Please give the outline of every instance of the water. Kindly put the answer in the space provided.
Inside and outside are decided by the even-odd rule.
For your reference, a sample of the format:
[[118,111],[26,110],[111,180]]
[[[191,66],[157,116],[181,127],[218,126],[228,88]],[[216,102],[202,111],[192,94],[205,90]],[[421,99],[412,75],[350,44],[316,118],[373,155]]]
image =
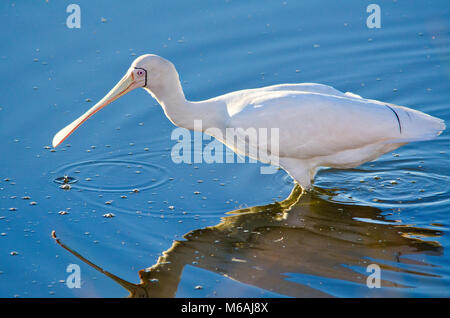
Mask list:
[[[221,1],[168,3],[164,1],[120,3],[77,1],[81,8],[81,29],[69,29],[65,26],[67,1],[4,2],[0,3],[2,49],[0,55],[1,84],[0,89],[0,297],[126,297],[130,292],[56,244],[50,234],[53,229],[64,244],[112,274],[130,282],[127,287],[135,296],[220,297],[297,297],[301,296],[390,297],[423,297],[450,296],[449,235],[449,136],[446,131],[436,140],[408,145],[352,170],[322,169],[315,178],[316,194],[299,197],[295,191],[288,200],[293,184],[284,171],[271,175],[260,175],[260,164],[174,164],[170,157],[172,124],[166,119],[160,107],[144,90],[137,90],[115,102],[86,123],[55,152],[49,147],[54,134],[93,105],[120,79],[135,57],[145,53],[155,53],[172,61],[179,71],[187,98],[197,101],[235,90],[289,82],[316,82],[331,85],[338,89],[424,111],[449,122],[450,76],[449,8],[446,1],[378,1],[382,11],[382,29],[368,29],[365,24],[368,1],[312,1]],[[80,265],[82,287],[70,289],[65,285],[68,264]],[[367,289],[368,264],[378,264],[381,269],[382,288]],[[70,190],[60,189],[63,176],[70,176]]]

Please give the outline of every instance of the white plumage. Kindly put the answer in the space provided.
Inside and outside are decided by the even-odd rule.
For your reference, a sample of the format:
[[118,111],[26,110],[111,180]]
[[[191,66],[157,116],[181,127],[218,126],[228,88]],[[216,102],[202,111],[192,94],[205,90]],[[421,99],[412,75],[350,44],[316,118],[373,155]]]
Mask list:
[[[194,129],[194,120],[201,120],[203,131],[209,128],[215,128],[220,134],[211,134],[225,143],[226,128],[240,128],[244,131],[251,128],[279,129],[279,145],[274,145],[269,142],[262,144],[259,138],[255,143],[244,135],[240,136],[244,143],[228,145],[238,153],[249,155],[249,149],[258,149],[262,147],[270,152],[273,147],[278,146],[278,163],[305,189],[309,189],[318,167],[350,168],[372,160],[409,142],[432,139],[439,135],[445,128],[443,120],[409,108],[363,98],[353,93],[343,93],[327,85],[309,83],[276,85],[267,87],[237,91],[199,102],[186,101],[176,70],[172,63],[156,55],[147,54],[136,59],[125,76],[108,95],[78,119],[55,135],[52,145],[56,147],[87,119],[107,104],[137,87],[144,87],[161,105],[166,115],[175,125],[189,129]],[[255,159],[266,162],[267,158],[258,155]]]

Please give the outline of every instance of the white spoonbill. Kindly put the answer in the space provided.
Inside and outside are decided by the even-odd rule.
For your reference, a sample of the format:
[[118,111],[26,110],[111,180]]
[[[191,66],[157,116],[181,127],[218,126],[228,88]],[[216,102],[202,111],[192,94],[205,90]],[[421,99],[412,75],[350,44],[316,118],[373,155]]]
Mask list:
[[[95,113],[123,95],[138,87],[146,89],[160,104],[169,120],[177,126],[194,130],[194,121],[201,120],[201,131],[218,131],[222,134],[210,134],[238,153],[248,155],[248,149],[264,148],[272,157],[271,163],[276,162],[296,180],[303,189],[309,189],[318,167],[351,168],[372,160],[409,142],[433,139],[445,129],[444,121],[416,110],[383,102],[363,98],[355,94],[341,92],[329,86],[315,83],[283,84],[253,89],[241,90],[202,101],[194,102],[186,100],[180,83],[179,76],[173,64],[160,56],[149,54],[137,57],[125,75],[109,93],[83,115],[57,133],[53,139],[53,147],[57,147],[76,129]],[[278,138],[276,145],[260,137],[256,141],[247,139],[245,133],[250,128],[278,129]],[[238,147],[228,144],[224,138],[227,128],[232,128],[243,133]],[[258,161],[267,162],[267,156],[257,156]],[[276,153],[276,160],[272,160]]]

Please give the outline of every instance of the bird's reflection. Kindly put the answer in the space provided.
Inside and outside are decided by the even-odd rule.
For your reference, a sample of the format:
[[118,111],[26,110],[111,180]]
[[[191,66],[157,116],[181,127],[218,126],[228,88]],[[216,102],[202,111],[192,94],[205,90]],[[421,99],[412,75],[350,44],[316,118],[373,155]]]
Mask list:
[[[147,269],[139,271],[140,283],[134,284],[123,280],[93,264],[57,240],[64,247],[89,264],[113,279],[127,289],[132,297],[175,297],[183,269],[187,265],[194,266],[226,276],[240,282],[288,296],[299,297],[326,297],[331,295],[300,282],[294,282],[286,278],[288,273],[296,273],[310,275],[327,279],[335,279],[366,285],[367,274],[361,274],[370,263],[378,263],[381,269],[423,276],[435,276],[426,270],[430,265],[410,256],[414,254],[425,254],[442,255],[442,246],[429,238],[441,235],[439,231],[398,224],[386,220],[378,208],[334,203],[321,199],[318,194],[304,193],[297,185],[288,198],[283,201],[263,206],[258,206],[232,211],[217,225],[192,231],[184,235],[184,240],[177,241],[159,258],[157,263]],[[382,287],[406,287],[392,281],[381,280]],[[415,270],[405,269],[405,265],[412,265]],[[357,267],[362,268],[359,272],[352,269]]]

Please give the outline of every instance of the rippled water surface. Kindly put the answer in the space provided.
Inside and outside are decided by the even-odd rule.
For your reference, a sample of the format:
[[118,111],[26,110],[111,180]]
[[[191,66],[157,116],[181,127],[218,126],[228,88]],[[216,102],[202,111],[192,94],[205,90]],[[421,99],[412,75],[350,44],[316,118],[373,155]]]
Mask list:
[[[449,229],[450,225],[449,135],[446,131],[436,140],[410,144],[352,170],[322,169],[315,179],[316,192],[302,195],[284,171],[261,176],[259,164],[175,164],[171,159],[173,125],[167,120],[158,104],[143,90],[135,90],[97,114],[56,150],[50,148],[53,135],[93,105],[118,81],[136,56],[152,52],[173,61],[179,71],[187,99],[201,100],[235,90],[289,82],[318,82],[367,97],[414,108],[450,121],[450,10],[447,1],[380,1],[382,28],[369,30],[366,25],[368,1],[174,1],[135,1],[129,2],[77,1],[81,8],[81,29],[66,28],[66,1],[0,2],[0,34],[3,44],[0,53],[0,143],[0,297],[98,297],[151,296],[186,297],[341,297],[450,297]],[[111,273],[109,278],[55,243],[50,234],[54,229],[63,244]],[[78,264],[81,269],[81,288],[70,289],[65,285],[68,264]],[[381,269],[381,288],[367,288],[368,264],[377,264]]]

